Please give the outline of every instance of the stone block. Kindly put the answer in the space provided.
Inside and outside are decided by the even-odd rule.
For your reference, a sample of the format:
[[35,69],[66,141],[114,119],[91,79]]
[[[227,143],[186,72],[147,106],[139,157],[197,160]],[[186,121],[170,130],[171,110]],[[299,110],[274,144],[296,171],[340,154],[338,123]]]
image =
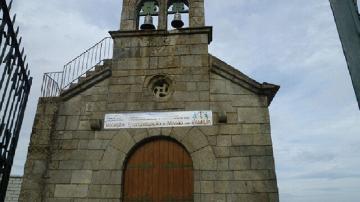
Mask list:
[[252,182],[254,189],[255,192],[266,193],[271,193],[278,192],[277,184],[276,181],[272,181],[270,180],[268,181],[254,181]]
[[87,149],[94,150],[105,150],[108,146],[110,144],[110,140],[89,140],[87,145]]
[[226,112],[227,119],[227,123],[230,124],[234,124],[238,123],[238,117],[237,112],[228,112],[227,114]]
[[161,135],[166,136],[170,136],[172,132],[173,128],[161,128]]
[[201,193],[201,185],[200,181],[195,181],[194,184],[194,193],[196,194],[197,193]]
[[210,101],[215,102],[230,102],[232,101],[231,96],[232,95],[222,94],[216,94],[212,93],[211,95],[210,93]]
[[252,144],[254,144],[254,140],[255,136],[253,135],[233,135],[232,138],[232,145],[235,146],[254,145]]
[[148,129],[147,129],[149,137],[161,136],[159,135],[161,135],[161,128],[150,128]]
[[199,93],[197,91],[193,92],[181,91],[177,91],[173,94],[172,98],[175,102],[176,101],[193,102],[200,101]]
[[51,131],[47,130],[38,130],[36,129],[32,131],[31,144],[34,145],[45,145],[49,144],[50,139],[50,135]]
[[241,108],[237,108],[238,116],[238,121],[241,123],[268,123],[270,122],[269,117],[269,113],[267,108],[253,108],[243,107]]
[[107,185],[116,184],[120,185],[121,184],[122,176],[122,172],[120,169],[119,171],[115,170],[100,170],[98,171],[94,171],[93,174],[92,180],[92,184],[100,184]]
[[159,57],[157,69],[175,68],[180,66],[180,57],[176,56],[167,56],[163,57]]
[[188,133],[181,141],[186,148],[191,153],[200,149],[208,145],[208,142],[206,137],[197,127],[193,127]]
[[214,181],[201,181],[201,193],[214,193]]
[[89,188],[89,196],[92,198],[99,198],[103,199],[120,198],[121,194],[121,186],[119,185],[90,185]]
[[223,193],[226,194],[224,193],[228,194],[231,193],[231,186],[230,181],[215,181],[215,186],[214,186],[215,188],[214,189],[215,193]]
[[128,129],[128,131],[136,143],[139,142],[147,137],[148,137],[148,133],[147,129]]
[[239,180],[243,181],[250,180],[252,181],[257,180],[265,180],[272,179],[272,176],[271,176],[269,171],[267,170],[244,170],[240,171],[234,171],[234,180]]
[[102,185],[101,188],[102,197],[107,198],[120,198],[121,194],[121,191],[118,190],[121,190],[121,186],[119,185]]
[[34,124],[33,128],[37,130],[52,130],[53,124],[55,120],[55,117],[52,115],[43,115],[42,114],[35,116],[34,123]]
[[248,90],[245,88],[229,80],[224,81],[226,82],[226,91],[228,94],[239,95],[253,95],[254,93],[249,90]]
[[234,108],[231,104],[231,102],[211,102],[211,103],[210,107],[213,112],[219,112],[217,113],[228,112],[226,113],[232,112],[236,112],[236,108]]
[[234,180],[234,176],[233,171],[217,171],[216,176],[217,180],[224,181],[229,181]]
[[129,133],[125,130],[124,129],[119,131],[118,130],[118,134],[116,134],[113,138],[111,142],[112,147],[113,147],[125,153],[129,152],[132,147],[135,143],[133,139]]
[[[210,98],[208,97],[210,97],[210,93],[207,91],[201,91],[199,92],[200,100],[201,101],[205,101],[209,102]],[[211,106],[207,107],[210,108],[210,107]]]
[[255,157],[251,157],[251,168],[254,169],[266,169],[273,170],[275,168],[273,156],[262,156],[258,157],[254,156]]
[[217,164],[216,159],[213,152],[211,147],[209,146],[191,154],[193,161],[195,170],[216,170]]
[[72,172],[71,170],[49,170],[48,173],[48,178],[47,182],[53,184],[70,184],[71,180]]
[[221,125],[220,128],[219,133],[222,134],[230,135],[235,134],[233,135],[240,134],[242,129],[242,125],[233,125],[227,124],[229,125]]
[[83,164],[83,162],[78,160],[67,160],[63,161],[60,161],[59,164],[59,169],[69,170],[80,169],[82,168]]
[[66,125],[65,129],[68,130],[77,130],[79,125],[79,116],[67,116],[66,121]]
[[170,136],[174,138],[178,141],[181,142],[181,141],[188,132],[188,131],[193,128],[190,127],[175,127],[175,129],[174,127]]
[[112,94],[125,93],[127,92],[130,93],[131,85],[111,85],[109,88],[109,92]]
[[263,129],[265,124],[241,124],[242,128],[241,134],[256,134],[265,133],[262,131],[264,131]]
[[35,160],[33,161],[32,174],[44,174],[46,171],[47,162],[42,160]]
[[65,198],[73,198],[71,197],[78,198],[87,197],[88,195],[89,188],[88,185],[80,185],[62,184],[58,184],[57,186],[56,184],[54,196],[56,197]]
[[52,160],[58,160],[63,161],[70,160],[72,155],[72,151],[75,151],[73,150],[57,150],[53,152],[52,155]]
[[123,166],[123,162],[126,156],[122,151],[120,151],[117,149],[110,146],[106,149],[102,158],[99,165],[99,168],[107,170],[117,170],[117,169],[121,170]]
[[115,70],[133,69],[149,69],[149,59],[146,57],[142,58],[129,58],[116,60],[114,63]]
[[102,150],[75,150],[73,151],[72,151],[70,159],[73,160],[99,160],[103,157],[104,153],[104,151]]
[[231,136],[232,135],[220,135],[218,136],[217,137],[217,146],[221,147],[225,147],[230,146],[232,145]]
[[72,134],[72,139],[84,140],[88,140],[95,139],[95,132],[93,131],[73,131]]
[[63,130],[65,129],[66,121],[66,116],[57,116],[56,121],[56,127],[55,125],[56,130]]
[[201,179],[201,171],[199,170],[193,170],[193,173],[194,181],[200,181]]
[[234,157],[249,156],[266,156],[273,155],[273,151],[271,146],[238,146],[236,147],[232,147],[228,150],[230,150],[230,155]]
[[188,48],[190,48],[190,54],[195,55],[204,55],[208,54],[208,44],[195,44],[197,45],[192,45]]
[[197,89],[200,91],[209,91],[210,87],[210,86],[209,82],[197,82]]
[[106,108],[107,102],[105,101],[101,102],[87,102],[85,106],[86,110],[86,112],[99,112],[106,111]]
[[217,170],[228,170],[229,168],[229,159],[227,158],[217,158]]
[[208,181],[212,181],[216,180],[216,177],[217,171],[202,171],[201,174],[201,180]]
[[180,61],[181,59],[181,66],[184,67],[199,67],[204,66],[204,62],[205,63],[208,61],[204,61],[204,59],[202,55],[188,55],[184,56],[181,56]]
[[269,198],[268,198],[267,194],[261,193],[253,193],[251,194],[231,194],[227,195],[227,201],[232,202],[244,202],[242,201],[251,202],[269,202]]
[[209,145],[214,146],[216,146],[217,142],[217,137],[215,136],[209,136],[207,137]]
[[203,126],[205,127],[200,127],[200,129],[205,135],[209,136],[213,136],[218,135],[219,131],[219,127],[217,126]]
[[79,144],[79,140],[63,140],[59,143],[60,145],[60,149],[67,150],[72,150],[77,149]]
[[113,138],[117,133],[117,131],[96,131],[95,134],[95,139],[102,140],[112,140]]
[[92,175],[92,171],[90,170],[76,170],[72,172],[71,183],[74,184],[89,184],[91,183]]
[[80,115],[82,107],[83,107],[82,98],[81,96],[75,96],[69,100],[60,104],[59,108],[58,115],[73,116],[75,116]]
[[90,121],[88,120],[80,120],[79,122],[79,126],[78,128],[79,130],[90,131],[91,129]]
[[231,191],[230,193],[253,193],[255,189],[254,190],[253,184],[252,182],[244,181],[230,181]]
[[[210,82],[210,90],[211,96],[215,96],[212,94],[227,94],[226,85],[226,81],[222,79],[211,79]],[[219,95],[218,97],[220,97]]]
[[233,157],[229,159],[229,169],[234,170],[243,170],[250,169],[251,167],[250,157]]
[[196,82],[188,82],[184,85],[186,85],[186,90],[189,91],[196,91],[197,89],[197,87]]
[[201,201],[212,202],[226,202],[226,195],[224,194],[219,194],[215,193],[217,194],[202,194],[201,197]]
[[251,95],[233,95],[231,96],[232,104],[233,106],[238,107],[267,107],[267,100],[265,96]]
[[271,135],[269,134],[257,134],[259,135],[254,135],[254,145],[258,145],[271,146],[272,144]]

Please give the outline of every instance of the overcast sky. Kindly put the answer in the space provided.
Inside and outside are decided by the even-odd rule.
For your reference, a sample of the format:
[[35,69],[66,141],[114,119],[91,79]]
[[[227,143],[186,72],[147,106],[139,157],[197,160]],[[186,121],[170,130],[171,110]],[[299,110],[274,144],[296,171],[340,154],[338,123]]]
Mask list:
[[[329,4],[328,0],[223,0],[206,0],[206,24],[214,27],[213,41],[210,47],[210,52],[260,82],[268,82],[281,85],[281,89],[271,105],[272,134],[281,201],[332,202],[344,201],[351,202],[360,201],[360,117],[345,60]],[[108,30],[118,30],[122,0],[15,0],[14,10],[17,14],[17,23],[20,27],[34,80],[32,91],[13,168],[13,174],[22,175],[34,115],[40,91],[41,78],[44,72],[60,71],[63,65],[106,36]]]

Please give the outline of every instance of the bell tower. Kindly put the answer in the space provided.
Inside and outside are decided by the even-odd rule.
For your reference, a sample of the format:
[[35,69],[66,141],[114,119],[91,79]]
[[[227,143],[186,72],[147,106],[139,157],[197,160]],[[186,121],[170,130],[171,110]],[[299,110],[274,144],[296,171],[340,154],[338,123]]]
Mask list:
[[139,23],[144,23],[139,21],[141,16],[145,16],[145,18],[150,15],[152,17],[158,17],[158,22],[154,23],[158,24],[157,29],[160,30],[164,30],[168,29],[168,15],[175,14],[179,15],[188,13],[189,27],[201,27],[205,26],[204,7],[204,0],[124,0],[122,10],[120,30],[123,31],[133,31],[139,29]]

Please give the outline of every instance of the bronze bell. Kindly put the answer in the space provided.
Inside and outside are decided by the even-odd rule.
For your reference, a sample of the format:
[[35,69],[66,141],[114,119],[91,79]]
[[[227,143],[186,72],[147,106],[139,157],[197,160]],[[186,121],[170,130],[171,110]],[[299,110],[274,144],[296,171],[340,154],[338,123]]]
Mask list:
[[154,24],[153,23],[153,17],[150,15],[146,15],[148,16],[145,16],[144,24],[141,25],[140,29],[143,30],[154,30],[155,28]]
[[181,14],[177,12],[174,16],[174,19],[171,23],[172,26],[177,29],[182,28],[184,25],[184,23],[181,18]]

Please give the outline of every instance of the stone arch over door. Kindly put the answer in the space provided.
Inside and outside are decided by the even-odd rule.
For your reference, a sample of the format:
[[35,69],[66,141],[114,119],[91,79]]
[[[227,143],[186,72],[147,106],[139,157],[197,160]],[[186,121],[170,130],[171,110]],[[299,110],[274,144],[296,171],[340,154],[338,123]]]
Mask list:
[[160,202],[163,201],[177,201],[181,202],[189,201],[193,201],[193,192],[194,186],[192,158],[185,148],[179,143],[171,138],[157,137],[153,137],[143,141],[133,148],[126,160],[124,165],[123,186],[123,202],[138,201]]

